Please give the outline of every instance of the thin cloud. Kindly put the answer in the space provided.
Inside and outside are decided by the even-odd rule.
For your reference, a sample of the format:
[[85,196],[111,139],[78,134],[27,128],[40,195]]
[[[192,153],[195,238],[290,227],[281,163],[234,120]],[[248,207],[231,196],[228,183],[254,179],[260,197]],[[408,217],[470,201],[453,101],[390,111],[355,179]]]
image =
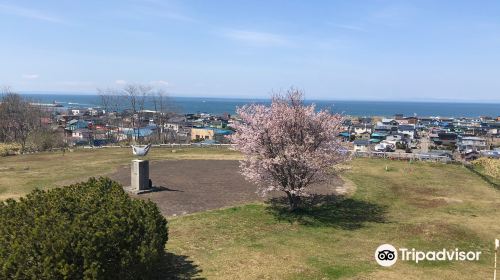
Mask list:
[[123,80],[117,80],[116,79],[115,84],[119,85],[123,85],[127,84],[127,81]]
[[170,83],[166,81],[162,80],[158,80],[156,81],[152,81],[150,82],[152,85],[163,86],[165,87],[170,85]]
[[346,24],[332,24],[332,26],[343,29],[355,31],[362,32],[366,32],[367,30],[359,26]]
[[37,74],[25,74],[21,76],[25,79],[31,79],[29,80],[34,79],[40,78],[39,77],[39,75]]
[[233,40],[260,46],[287,46],[291,45],[291,41],[287,37],[277,34],[265,32],[261,32],[244,30],[229,30],[224,33],[224,36],[229,38]]
[[32,9],[28,9],[23,7],[11,5],[3,4],[0,3],[0,13],[22,17],[37,20],[45,21],[55,23],[61,23],[65,22],[61,19],[47,14],[41,11]]
[[195,22],[197,21],[193,18],[183,14],[171,12],[160,12],[159,11],[158,16],[167,18],[173,20],[187,22]]

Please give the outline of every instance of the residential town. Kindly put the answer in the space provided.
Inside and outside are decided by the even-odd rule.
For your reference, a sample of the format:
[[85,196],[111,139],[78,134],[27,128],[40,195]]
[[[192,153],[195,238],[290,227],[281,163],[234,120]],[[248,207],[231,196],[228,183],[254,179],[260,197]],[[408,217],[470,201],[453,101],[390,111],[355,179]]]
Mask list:
[[[500,158],[500,116],[483,116],[476,118],[460,118],[405,116],[401,113],[390,117],[346,117],[343,123],[342,131],[339,135],[357,156],[383,156],[392,155],[399,158],[404,157],[417,157],[421,159],[463,160],[472,160],[481,157]],[[227,136],[234,132],[233,124],[239,121],[238,117],[229,114],[215,115],[207,113],[196,113],[182,114],[169,112],[165,113],[149,110],[141,110],[134,114],[126,110],[122,112],[110,112],[97,108],[74,108],[64,109],[53,106],[45,106],[52,113],[42,121],[59,132],[68,146],[90,146],[94,147],[134,143],[211,145],[212,144],[230,144]]]
[[368,117],[349,119],[344,122],[344,131],[340,135],[347,141],[352,142],[354,151],[359,154],[366,153],[394,152],[418,154],[421,159],[430,158],[447,158],[457,160],[472,160],[482,156],[498,158],[500,154],[500,117],[483,116],[478,118],[464,118],[428,117],[405,116],[401,114],[397,114],[390,118],[372,118]]
[[51,111],[51,118],[46,118],[45,122],[51,125],[53,129],[57,130],[68,146],[99,146],[134,143],[179,144],[199,143],[204,144],[225,144],[229,142],[226,136],[233,133],[231,125],[235,119],[228,114],[217,116],[205,113],[188,114],[164,113],[151,110],[140,110],[134,114],[127,111],[119,112],[107,112],[101,109],[85,108],[61,110],[60,108],[54,111],[54,107],[49,107]]

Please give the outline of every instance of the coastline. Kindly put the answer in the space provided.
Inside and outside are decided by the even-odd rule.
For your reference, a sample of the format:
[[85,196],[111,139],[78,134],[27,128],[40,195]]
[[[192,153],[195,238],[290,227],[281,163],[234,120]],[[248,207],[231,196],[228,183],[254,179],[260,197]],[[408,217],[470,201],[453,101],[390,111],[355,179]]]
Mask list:
[[[408,116],[449,117],[473,117],[488,116],[495,117],[500,115],[500,103],[479,103],[412,101],[398,101],[394,100],[386,101],[337,100],[312,100],[306,100],[307,104],[315,103],[318,109],[327,109],[335,113],[342,113],[351,116],[380,116],[389,117],[399,113]],[[269,104],[270,100],[255,98],[238,98],[200,97],[183,97],[171,96],[169,99],[172,110],[178,113],[197,113],[201,112],[216,115],[225,114],[223,113],[235,114],[236,108],[249,103],[256,103]],[[38,103],[51,103],[55,102],[59,104],[64,108],[78,108],[101,107],[99,95],[85,94],[87,95],[40,93],[34,94],[24,93],[20,93]],[[146,102],[147,109],[151,109],[153,105]]]

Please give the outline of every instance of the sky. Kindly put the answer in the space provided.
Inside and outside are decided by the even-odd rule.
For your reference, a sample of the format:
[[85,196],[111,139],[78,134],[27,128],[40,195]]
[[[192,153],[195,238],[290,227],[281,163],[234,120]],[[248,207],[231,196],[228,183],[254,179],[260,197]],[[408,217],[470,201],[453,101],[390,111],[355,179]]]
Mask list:
[[0,0],[0,86],[8,86],[18,91],[53,91],[75,93],[93,93],[98,88],[119,88],[128,83],[146,84],[165,89],[174,96],[233,97],[266,98],[273,92],[295,87],[304,90],[307,98],[337,100],[376,100],[405,101],[439,100],[488,102],[500,100],[500,1],[386,1],[380,0],[326,1],[228,0],[198,1],[122,0],[51,1]]

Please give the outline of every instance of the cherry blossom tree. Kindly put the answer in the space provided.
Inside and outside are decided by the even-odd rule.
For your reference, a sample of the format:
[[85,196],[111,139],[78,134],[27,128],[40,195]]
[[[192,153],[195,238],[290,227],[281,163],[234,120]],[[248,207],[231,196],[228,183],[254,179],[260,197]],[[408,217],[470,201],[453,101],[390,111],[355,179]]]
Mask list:
[[271,106],[256,104],[246,105],[236,110],[241,120],[235,125],[236,133],[230,137],[236,149],[243,153],[244,158],[240,163],[241,172],[247,180],[256,183],[259,187],[259,193],[263,195],[276,190],[285,192],[288,199],[291,212],[300,207],[301,197],[307,196],[307,189],[313,184],[326,181],[333,170],[333,166],[346,160],[349,156],[339,137],[343,116],[339,114],[332,114],[325,110],[317,111],[314,104],[310,105],[304,105],[304,93],[295,89],[291,89],[284,94],[273,95]]

